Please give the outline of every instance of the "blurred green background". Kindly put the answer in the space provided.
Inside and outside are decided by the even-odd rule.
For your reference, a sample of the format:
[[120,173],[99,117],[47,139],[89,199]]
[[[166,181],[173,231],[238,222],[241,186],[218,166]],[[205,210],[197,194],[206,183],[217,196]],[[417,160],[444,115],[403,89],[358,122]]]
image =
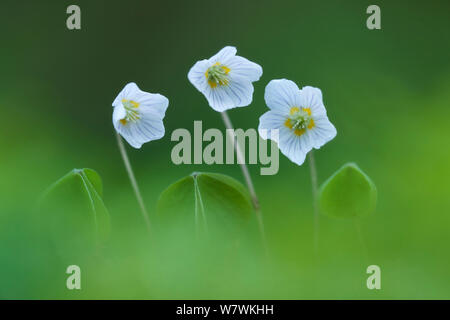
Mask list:
[[[450,144],[449,1],[376,1],[381,8],[382,30],[366,29],[366,9],[372,1],[130,1],[22,1],[3,0],[0,5],[1,64],[0,83],[1,126],[0,147],[0,298],[125,298],[177,298],[356,299],[450,298]],[[169,98],[170,104],[164,120],[167,135],[163,139],[146,144],[141,150],[127,148],[152,219],[159,195],[168,185],[194,171],[209,171],[227,174],[243,182],[238,165],[209,166],[172,164],[170,133],[177,128],[193,129],[193,120],[202,120],[204,128],[223,128],[220,115],[208,107],[206,100],[187,80],[187,72],[197,60],[210,57],[226,45],[236,46],[239,54],[260,64],[264,71],[261,81],[256,82],[253,103],[248,107],[231,110],[229,114],[236,128],[257,128],[259,116],[265,113],[264,88],[271,79],[288,78],[301,85],[321,87],[330,119],[338,130],[338,136],[315,154],[321,183],[344,163],[354,161],[373,179],[378,189],[377,213],[360,221],[368,252],[366,259],[353,221],[320,217],[320,256],[315,260],[313,252],[311,184],[308,165],[297,166],[280,154],[280,172],[273,176],[259,176],[259,164],[250,167],[263,212],[270,252],[268,260],[258,249],[227,247],[225,238],[219,245],[213,241],[200,248],[181,250],[175,243],[184,241],[182,234],[157,248],[148,237],[116,144],[112,124],[112,101],[126,83],[134,81],[145,91],[161,93]],[[111,215],[112,237],[102,252],[81,261],[64,261],[48,246],[42,244],[47,235],[39,226],[48,224],[44,218],[36,217],[33,209],[37,198],[51,184],[72,169],[85,167],[94,168],[103,178],[105,203]],[[79,264],[82,271],[82,291],[70,291],[65,288],[67,264]],[[72,32],[66,28],[66,7],[78,3],[82,14],[82,30]],[[380,265],[382,274],[382,290],[366,289],[366,267],[371,264]]]

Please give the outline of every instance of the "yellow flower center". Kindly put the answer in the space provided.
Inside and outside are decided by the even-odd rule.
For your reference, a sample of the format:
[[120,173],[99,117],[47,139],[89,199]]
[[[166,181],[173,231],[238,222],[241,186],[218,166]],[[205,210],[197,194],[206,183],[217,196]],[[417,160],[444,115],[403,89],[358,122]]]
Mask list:
[[123,99],[122,98],[122,103],[125,109],[126,113],[125,117],[119,121],[123,124],[121,125],[125,125],[129,122],[135,122],[140,119],[140,115],[138,111],[139,103],[136,102],[131,100]]
[[291,107],[289,116],[285,121],[284,125],[293,131],[295,135],[300,136],[305,133],[307,129],[312,129],[315,125],[314,120],[312,117],[310,108]]
[[229,82],[228,77],[230,70],[229,68],[219,62],[216,62],[213,66],[209,67],[205,73],[205,76],[211,88],[215,88],[218,86],[228,85]]

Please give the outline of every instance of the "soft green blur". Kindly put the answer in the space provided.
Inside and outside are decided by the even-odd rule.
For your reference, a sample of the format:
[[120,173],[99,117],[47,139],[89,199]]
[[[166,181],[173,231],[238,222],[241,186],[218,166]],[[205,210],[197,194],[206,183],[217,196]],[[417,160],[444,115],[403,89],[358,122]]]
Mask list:
[[[73,1],[45,1],[3,0],[0,5],[1,64],[0,83],[1,126],[0,149],[0,298],[98,298],[149,299],[179,298],[356,299],[450,298],[450,128],[449,1],[376,1],[381,8],[382,30],[367,30],[365,10],[373,1],[170,1],[166,0],[150,1],[76,1],[82,11],[82,31],[69,31],[66,27],[66,9]],[[299,167],[280,154],[279,174],[261,177],[258,164],[249,166],[261,204],[270,249],[267,257],[254,242],[237,244],[231,238],[192,244],[183,232],[156,239],[148,236],[116,144],[111,120],[113,99],[127,82],[135,81],[143,90],[163,94],[171,100],[165,119],[166,137],[144,145],[140,151],[126,146],[152,220],[159,194],[172,183],[196,170],[227,174],[243,182],[238,165],[173,165],[169,154],[174,144],[169,138],[175,128],[193,129],[193,120],[203,120],[203,128],[224,128],[219,114],[208,107],[206,100],[188,81],[187,72],[196,61],[211,56],[226,45],[236,45],[239,54],[262,65],[265,74],[256,84],[252,105],[228,112],[236,128],[257,128],[259,116],[265,113],[264,88],[271,79],[283,78],[322,89],[329,117],[339,131],[336,138],[315,153],[320,184],[346,162],[354,161],[375,183],[379,194],[376,213],[360,221],[360,235],[354,221],[320,218],[319,256],[315,258],[313,250],[313,207],[308,163]],[[77,261],[66,261],[46,242],[48,217],[36,215],[35,202],[48,186],[74,168],[94,168],[103,178],[104,201],[111,215],[112,237],[105,247]],[[67,264],[79,264],[82,271],[82,291],[70,291],[65,288]],[[382,267],[382,289],[371,291],[366,288],[366,267],[374,263]]]

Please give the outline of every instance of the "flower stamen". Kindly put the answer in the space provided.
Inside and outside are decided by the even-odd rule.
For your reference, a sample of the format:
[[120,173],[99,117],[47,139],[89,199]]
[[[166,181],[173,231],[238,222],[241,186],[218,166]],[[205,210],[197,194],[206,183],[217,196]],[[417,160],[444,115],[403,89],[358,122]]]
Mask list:
[[314,121],[311,115],[311,108],[306,108],[292,107],[290,110],[290,115],[286,120],[284,124],[291,130],[293,130],[295,135],[299,136],[303,135],[307,129],[312,129],[315,125]]
[[139,103],[136,102],[131,100],[124,99],[123,98],[122,103],[126,112],[126,114],[124,118],[119,121],[124,125],[125,125],[129,122],[135,122],[140,119],[140,115],[138,111]]
[[228,74],[230,71],[230,69],[224,65],[219,62],[216,62],[213,66],[209,67],[205,73],[205,76],[211,88],[216,88],[219,84],[219,86],[228,85],[229,81],[228,78]]

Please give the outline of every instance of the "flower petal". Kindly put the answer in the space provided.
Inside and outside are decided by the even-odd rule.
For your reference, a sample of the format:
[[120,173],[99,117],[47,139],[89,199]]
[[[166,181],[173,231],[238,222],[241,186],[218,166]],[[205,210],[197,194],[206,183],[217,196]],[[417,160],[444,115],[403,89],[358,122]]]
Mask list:
[[129,144],[135,148],[140,148],[144,143],[162,138],[164,136],[165,132],[164,126],[162,121],[153,117],[144,117],[134,122],[129,122],[125,125],[119,122],[118,121],[116,129]]
[[234,106],[238,107],[247,106],[252,102],[253,92],[254,92],[254,88],[251,82],[247,79],[243,77],[236,75],[230,75],[229,84],[226,86],[221,87],[225,94],[228,95],[233,102]]
[[[263,139],[272,139],[278,143],[279,139],[280,131],[288,129],[284,127],[284,123],[286,120],[286,116],[283,114],[273,110],[270,110],[264,114],[259,118],[259,122],[258,131],[260,135]],[[278,135],[273,135],[270,133],[274,130],[278,130]]]
[[265,89],[265,100],[268,107],[273,110],[277,110],[289,114],[290,107],[296,106],[300,106],[300,91],[296,84],[292,81],[285,79],[280,79],[276,80],[271,80]]
[[116,129],[119,134],[133,147],[138,149],[142,146],[143,142],[141,142],[138,140],[136,135],[132,126],[119,124],[119,125]]
[[248,106],[252,101],[253,94],[254,90],[252,83],[245,78],[235,75],[229,77],[229,83],[226,85],[213,88],[209,87],[203,92],[208,101],[209,105],[216,111],[221,112],[237,107],[241,107]]
[[144,92],[137,97],[137,101],[140,105],[139,106],[139,111],[144,114],[149,112],[157,117],[162,120],[164,117],[169,104],[169,100],[164,96],[160,94],[153,94]]
[[128,99],[125,97],[129,97],[134,96],[141,91],[136,84],[137,83],[132,82],[130,83],[128,83],[122,90],[115,99],[112,104],[115,107],[122,104],[122,99]]
[[297,164],[297,165],[301,165],[305,161],[306,155],[311,149],[307,141],[304,136],[299,137],[291,132],[281,132],[280,137],[279,148],[281,152],[293,162]]
[[165,132],[165,129],[162,121],[152,116],[144,115],[143,118],[136,124],[139,124],[138,128],[141,133],[146,140],[146,142],[160,139],[164,136]]
[[259,80],[262,75],[263,71],[261,66],[253,62],[252,62],[245,58],[240,56],[234,56],[228,61],[226,65],[230,70],[230,75],[237,75],[241,77],[245,78],[252,82]]
[[337,135],[337,131],[333,124],[331,123],[326,115],[320,116],[314,118],[315,127],[310,130],[309,129],[307,133],[313,143],[313,148],[318,149],[325,144],[331,140]]
[[[313,148],[319,148],[335,137],[337,133],[335,128],[327,118],[325,106],[323,105],[321,89],[307,86],[300,91],[294,82],[284,79],[279,80],[272,80],[267,86],[265,92],[265,97],[266,103],[271,110],[261,117],[259,129],[261,136],[266,140],[271,128],[279,127],[279,148],[283,154],[296,164],[301,165],[304,161],[307,153]],[[293,106],[312,109],[310,115],[314,121],[312,127],[305,128],[299,134],[283,125],[290,113]],[[262,129],[269,129],[269,132],[261,132]]]
[[230,60],[232,58],[236,55],[237,50],[235,47],[231,46],[227,46],[222,49],[215,55],[210,58],[209,61],[211,65],[217,63],[215,62],[219,62],[222,64],[227,64]]
[[211,87],[209,87],[205,74],[208,69],[211,65],[211,63],[207,60],[197,61],[196,63],[190,70],[188,73],[188,77],[189,81],[193,84],[196,89],[205,94],[206,90]]
[[[115,99],[113,103],[114,108],[113,113],[113,124],[115,129],[129,144],[135,148],[140,148],[142,144],[150,141],[159,139],[163,137],[165,132],[164,126],[162,120],[164,118],[169,102],[167,98],[162,95],[145,92],[139,89],[135,83],[128,83]],[[130,100],[138,103],[132,111],[125,108],[122,101],[123,99]],[[126,114],[130,113],[132,116]]]
[[304,108],[310,108],[313,115],[316,116],[326,115],[326,111],[325,107],[323,103],[322,93],[320,89],[314,87],[306,86],[302,88],[300,95],[301,99],[300,106]]
[[113,112],[113,124],[116,130],[117,130],[117,125],[119,124],[120,120],[124,119],[126,115],[126,112],[122,104],[117,105],[119,106],[114,107]]
[[231,96],[232,95],[227,94],[224,89],[220,88],[208,88],[204,94],[207,99],[209,104],[215,111],[222,112],[235,107],[233,100]]
[[[206,97],[210,106],[215,110],[220,112],[237,107],[248,106],[252,101],[254,89],[252,83],[260,78],[262,74],[262,67],[242,57],[236,56],[237,51],[235,47],[227,46],[222,49],[215,55],[207,60],[198,61],[188,72],[188,78],[193,85]],[[226,72],[223,83],[217,85],[213,87],[208,83],[208,79],[205,75],[210,67],[217,63],[223,65]]]

